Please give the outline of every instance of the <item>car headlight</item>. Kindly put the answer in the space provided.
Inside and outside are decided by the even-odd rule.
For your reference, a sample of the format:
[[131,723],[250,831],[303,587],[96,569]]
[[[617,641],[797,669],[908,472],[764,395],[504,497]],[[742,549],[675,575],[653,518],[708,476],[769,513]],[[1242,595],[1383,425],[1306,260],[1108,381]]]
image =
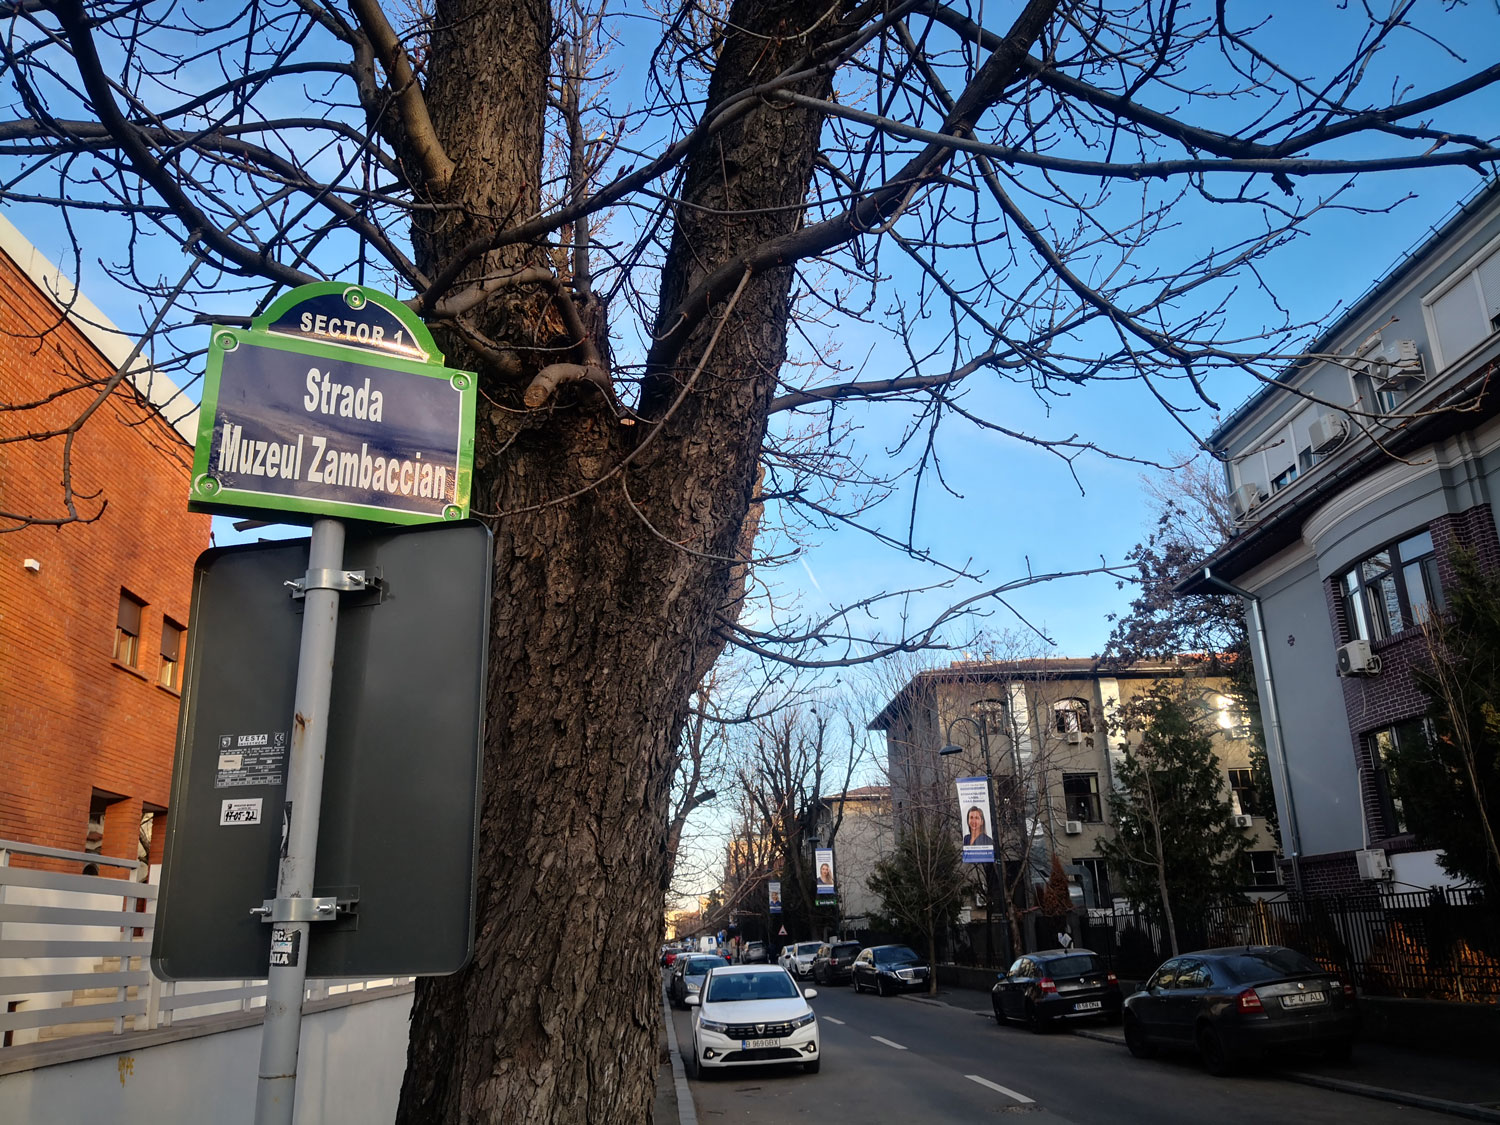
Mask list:
[[723,1033],[727,1031],[728,1027],[727,1023],[700,1017],[699,1026],[701,1030]]
[[790,1021],[790,1026],[795,1029],[806,1026],[814,1022],[816,1018],[814,1013],[810,1011],[804,1015],[796,1018]]

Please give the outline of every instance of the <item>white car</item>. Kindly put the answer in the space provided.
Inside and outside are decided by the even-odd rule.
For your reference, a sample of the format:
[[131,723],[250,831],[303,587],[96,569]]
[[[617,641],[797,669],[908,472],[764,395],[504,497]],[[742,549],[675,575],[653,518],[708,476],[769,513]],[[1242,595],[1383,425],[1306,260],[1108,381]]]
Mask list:
[[686,997],[687,1006],[697,1009],[692,1024],[693,1059],[699,1076],[705,1079],[717,1071],[768,1064],[800,1062],[809,1074],[820,1069],[820,1036],[816,1018],[806,1001],[817,995],[814,989],[803,990],[780,965],[732,965],[710,969],[699,994]]
[[812,963],[821,944],[815,941],[796,943],[784,947],[778,959],[780,965],[796,977],[806,977],[811,974]]

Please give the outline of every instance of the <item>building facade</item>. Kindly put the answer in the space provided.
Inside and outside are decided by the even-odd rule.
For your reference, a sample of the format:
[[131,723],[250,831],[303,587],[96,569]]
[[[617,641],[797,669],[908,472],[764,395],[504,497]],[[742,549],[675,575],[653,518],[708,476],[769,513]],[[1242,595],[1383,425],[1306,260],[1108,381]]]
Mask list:
[[820,802],[817,826],[819,840],[830,840],[835,853],[839,911],[838,928],[841,933],[852,933],[872,929],[875,915],[880,911],[881,903],[869,887],[876,863],[895,849],[895,826],[891,811],[890,786],[872,785],[848,789],[842,793],[823,797]]
[[[8,534],[0,534],[0,840],[159,862],[168,802],[195,557],[209,545],[210,518],[186,511],[196,409],[163,374],[138,361],[73,437],[69,470],[82,522],[26,524],[20,517],[65,520],[63,434],[131,353],[131,342],[6,220],[0,216],[0,403],[0,439],[0,462],[0,507]],[[43,431],[56,433],[48,440],[26,439]]]
[[[1245,876],[1245,887],[1272,890],[1279,888],[1276,843],[1266,824],[1263,796],[1254,784],[1248,726],[1222,678],[1199,675],[1191,663],[1105,668],[1097,660],[1062,658],[1014,661],[967,661],[917,674],[869,724],[886,735],[893,812],[898,822],[929,816],[963,834],[954,779],[989,774],[1000,808],[992,812],[1002,827],[995,841],[1006,854],[1009,879],[1028,889],[1047,881],[1054,853],[1064,862],[1076,905],[1103,909],[1113,905],[1112,881],[1097,846],[1110,832],[1111,804],[1128,738],[1107,734],[1110,722],[1159,683],[1182,680],[1197,701],[1205,725],[1214,730],[1214,750],[1224,774],[1224,799],[1251,837],[1252,866]],[[977,896],[968,916],[976,921],[986,917],[987,905]],[[1029,878],[1016,880],[1016,863],[1029,866]],[[1004,809],[1017,810],[1007,825]]]
[[1384,755],[1397,741],[1425,738],[1428,704],[1411,674],[1428,655],[1421,623],[1441,606],[1455,579],[1450,554],[1455,547],[1473,551],[1488,569],[1500,564],[1493,496],[1500,481],[1500,401],[1491,384],[1500,350],[1500,184],[1492,182],[1465,204],[1310,346],[1308,354],[1226,419],[1208,440],[1224,466],[1239,531],[1178,588],[1185,593],[1242,592],[1259,637],[1255,659],[1284,843],[1296,877],[1308,891],[1346,891],[1375,879],[1400,890],[1449,884],[1436,855],[1409,835]]

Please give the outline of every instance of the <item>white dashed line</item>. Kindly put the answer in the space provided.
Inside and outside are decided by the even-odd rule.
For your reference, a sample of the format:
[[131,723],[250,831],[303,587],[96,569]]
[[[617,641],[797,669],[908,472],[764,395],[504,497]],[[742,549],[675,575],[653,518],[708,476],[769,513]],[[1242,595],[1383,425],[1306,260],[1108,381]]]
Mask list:
[[846,1025],[844,1021],[831,1017],[825,1016],[821,1018],[826,1022],[842,1026]]
[[965,1077],[983,1086],[1007,1096],[1020,1104],[1025,1105],[1035,1104],[1034,1100],[989,1080],[977,1075],[970,1074]]
[[908,1049],[905,1046],[879,1036],[871,1036],[872,1039],[894,1049],[904,1051]]

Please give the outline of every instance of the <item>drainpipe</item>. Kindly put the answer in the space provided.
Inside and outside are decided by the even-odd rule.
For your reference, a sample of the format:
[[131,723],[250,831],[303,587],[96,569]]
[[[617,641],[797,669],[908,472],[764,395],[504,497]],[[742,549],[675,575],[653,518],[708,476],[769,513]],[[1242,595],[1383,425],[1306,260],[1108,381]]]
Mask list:
[[1267,708],[1270,718],[1268,749],[1274,756],[1285,794],[1294,889],[1299,898],[1303,889],[1300,869],[1301,843],[1293,792],[1288,769],[1273,676],[1259,596],[1213,574],[1211,568],[1205,566],[1202,571],[1203,582],[1224,592],[1241,597],[1248,605],[1259,665],[1262,670]]

